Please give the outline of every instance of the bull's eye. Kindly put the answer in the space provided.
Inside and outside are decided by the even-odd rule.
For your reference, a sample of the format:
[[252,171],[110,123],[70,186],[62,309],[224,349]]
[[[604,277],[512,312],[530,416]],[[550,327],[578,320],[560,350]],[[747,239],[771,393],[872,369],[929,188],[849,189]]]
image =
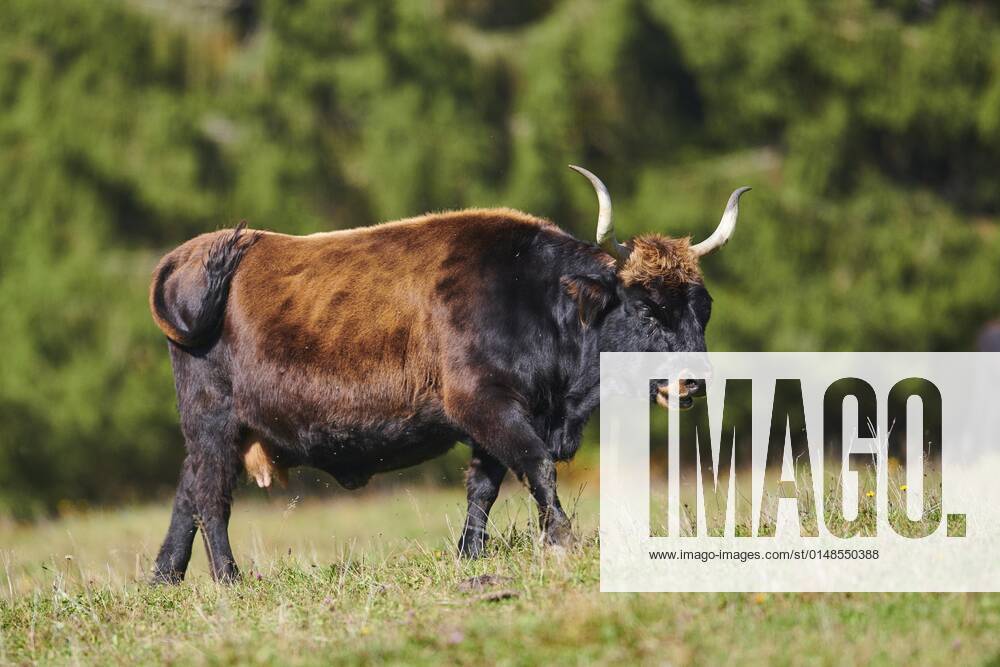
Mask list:
[[640,316],[649,323],[659,326],[664,325],[667,320],[667,312],[663,307],[651,302],[643,302],[637,309]]

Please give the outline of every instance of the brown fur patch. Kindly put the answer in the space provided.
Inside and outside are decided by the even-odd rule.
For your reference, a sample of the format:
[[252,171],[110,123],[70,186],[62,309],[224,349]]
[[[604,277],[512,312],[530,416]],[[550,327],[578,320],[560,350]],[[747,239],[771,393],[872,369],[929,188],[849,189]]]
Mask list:
[[254,439],[249,442],[244,451],[244,465],[248,476],[256,481],[259,488],[270,488],[273,479],[277,479],[283,487],[287,485],[287,469],[279,467],[268,453],[262,441]]
[[634,238],[631,242],[632,251],[619,274],[620,278],[625,286],[640,285],[647,288],[665,287],[676,287],[689,283],[700,282],[702,278],[697,256],[691,250],[690,238],[671,238],[658,234],[646,234]]
[[595,281],[580,276],[564,276],[560,281],[567,293],[577,303],[579,320],[584,327],[589,326],[595,318],[604,308],[611,298],[605,288]]
[[[481,307],[484,282],[471,267],[506,261],[539,233],[566,235],[545,220],[503,208],[435,214],[363,228],[296,237],[265,232],[244,257],[232,283],[222,337],[233,351],[233,365],[254,371],[233,379],[234,389],[259,403],[247,407],[266,415],[272,429],[299,420],[305,423],[334,421],[367,425],[384,415],[408,419],[418,410],[441,411],[444,400],[441,387],[468,382],[468,366],[460,353],[469,343],[469,324]],[[373,416],[371,405],[379,405],[380,416]],[[258,389],[266,381],[267,393]],[[295,437],[291,430],[280,435]]]

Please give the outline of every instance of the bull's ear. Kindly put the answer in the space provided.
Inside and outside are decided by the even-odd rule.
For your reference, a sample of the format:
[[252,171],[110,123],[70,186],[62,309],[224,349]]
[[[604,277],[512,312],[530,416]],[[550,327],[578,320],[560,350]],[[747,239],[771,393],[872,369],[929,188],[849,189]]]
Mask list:
[[580,321],[583,326],[589,326],[599,318],[612,304],[615,298],[615,287],[604,277],[593,275],[574,275],[561,277],[561,283],[572,300],[576,302]]

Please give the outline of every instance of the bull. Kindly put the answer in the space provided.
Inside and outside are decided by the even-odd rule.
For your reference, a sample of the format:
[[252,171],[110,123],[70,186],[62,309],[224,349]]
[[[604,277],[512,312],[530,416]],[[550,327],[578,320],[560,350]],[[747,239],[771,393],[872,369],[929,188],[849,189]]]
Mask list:
[[[702,243],[648,233],[621,244],[615,237],[610,195],[600,180],[586,169],[572,167],[590,180],[598,195],[597,244],[583,242],[547,220],[509,209],[469,210],[431,214],[369,227],[299,236],[249,230],[244,225],[195,237],[164,256],[155,269],[149,296],[154,321],[167,337],[186,452],[167,533],[154,565],[153,581],[175,583],[184,578],[197,529],[201,530],[215,580],[230,581],[239,576],[228,535],[233,490],[243,468],[264,487],[296,465],[323,469],[349,490],[363,486],[374,474],[415,465],[442,454],[459,441],[473,450],[467,478],[468,511],[458,548],[463,557],[483,554],[488,516],[508,469],[524,482],[537,504],[542,540],[558,546],[572,541],[570,523],[557,496],[555,463],[571,459],[580,445],[582,429],[599,401],[599,353],[603,351],[703,351],[712,302],[699,270],[699,259],[725,246],[735,227],[742,187],[732,194],[716,231]],[[699,392],[697,382],[681,389],[682,401]]]

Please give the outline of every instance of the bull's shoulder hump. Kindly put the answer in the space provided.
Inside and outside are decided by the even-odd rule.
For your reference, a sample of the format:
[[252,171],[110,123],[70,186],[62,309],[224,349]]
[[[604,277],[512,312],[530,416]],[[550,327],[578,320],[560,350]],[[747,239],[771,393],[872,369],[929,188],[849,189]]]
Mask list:
[[503,207],[499,208],[480,208],[453,210],[429,213],[416,217],[385,223],[381,226],[394,225],[425,225],[429,226],[446,224],[471,225],[483,224],[488,225],[526,225],[536,227],[556,227],[551,221],[524,212],[516,209]]

